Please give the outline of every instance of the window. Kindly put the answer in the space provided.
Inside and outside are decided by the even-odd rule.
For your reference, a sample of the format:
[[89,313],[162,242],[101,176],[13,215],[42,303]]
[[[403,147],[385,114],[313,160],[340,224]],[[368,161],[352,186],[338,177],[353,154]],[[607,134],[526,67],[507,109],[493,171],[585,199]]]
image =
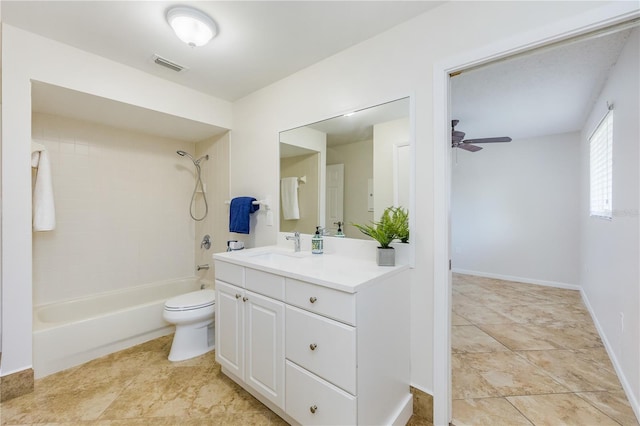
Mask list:
[[598,126],[589,139],[590,147],[590,216],[612,219],[612,144],[613,122],[613,112],[609,111]]

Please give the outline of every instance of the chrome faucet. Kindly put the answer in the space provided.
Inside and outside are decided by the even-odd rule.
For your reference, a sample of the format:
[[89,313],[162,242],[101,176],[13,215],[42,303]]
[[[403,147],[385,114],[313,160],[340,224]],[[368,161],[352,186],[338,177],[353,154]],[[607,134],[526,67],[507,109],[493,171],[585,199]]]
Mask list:
[[296,252],[300,252],[300,233],[297,231],[296,230],[292,236],[286,236],[286,240],[293,240],[294,242],[294,251]]
[[207,250],[209,250],[211,246],[211,238],[208,234],[204,236],[200,246],[201,250],[203,248]]

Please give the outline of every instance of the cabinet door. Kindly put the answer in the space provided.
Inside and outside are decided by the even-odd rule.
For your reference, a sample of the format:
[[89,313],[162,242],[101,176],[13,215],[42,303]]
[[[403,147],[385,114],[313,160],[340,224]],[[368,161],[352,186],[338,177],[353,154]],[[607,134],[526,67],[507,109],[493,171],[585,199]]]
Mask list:
[[245,311],[245,382],[250,386],[279,407],[284,409],[284,303],[274,300],[246,290]]
[[244,379],[244,311],[245,305],[242,299],[245,291],[240,288],[216,280],[215,340],[216,350],[216,361],[226,368],[240,379]]

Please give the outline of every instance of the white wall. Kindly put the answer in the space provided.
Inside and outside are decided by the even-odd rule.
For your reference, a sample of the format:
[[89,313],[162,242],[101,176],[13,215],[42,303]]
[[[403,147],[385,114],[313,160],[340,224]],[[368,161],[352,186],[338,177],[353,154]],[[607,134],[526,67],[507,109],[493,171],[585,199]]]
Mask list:
[[[638,99],[640,91],[640,53],[639,30],[635,29],[622,52],[591,112],[581,136],[581,197],[580,224],[582,240],[581,247],[580,280],[587,302],[595,316],[596,323],[608,349],[636,413],[640,419],[640,249],[640,212],[639,194],[640,182],[639,166],[640,110]],[[613,219],[609,220],[589,217],[589,147],[588,138],[606,112],[606,101],[614,104],[613,156]]]
[[[433,344],[435,324],[433,316],[434,278],[434,233],[433,116],[433,65],[453,56],[535,29],[548,28],[556,22],[603,5],[595,2],[447,2],[441,6],[393,29],[297,73],[234,103],[234,130],[231,136],[231,162],[243,163],[244,170],[231,170],[231,192],[278,193],[278,132],[412,94],[415,101],[415,120],[416,204],[415,209],[416,225],[411,238],[416,250],[416,267],[411,272],[411,331],[412,351],[411,355],[412,385],[433,394],[434,368],[445,368],[433,364]],[[258,220],[254,242],[257,246],[276,243],[278,229]]]
[[459,149],[453,152],[452,177],[451,236],[453,270],[484,276],[578,288],[579,231],[578,213],[579,205],[579,133],[571,133],[524,140],[515,140],[510,143],[484,145],[483,150],[473,153]]
[[4,24],[2,28],[2,105],[2,201],[3,205],[2,218],[2,360],[0,375],[3,376],[32,367],[32,272],[31,187],[30,147],[31,135],[31,81],[35,80],[99,96],[225,128],[231,128],[231,105],[226,102],[91,54]]

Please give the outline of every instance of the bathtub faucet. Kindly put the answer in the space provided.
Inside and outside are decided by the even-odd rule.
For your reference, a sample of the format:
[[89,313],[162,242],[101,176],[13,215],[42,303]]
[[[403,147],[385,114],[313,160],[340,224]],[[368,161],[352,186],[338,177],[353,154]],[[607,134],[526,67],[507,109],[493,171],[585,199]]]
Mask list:
[[201,250],[203,248],[207,250],[209,250],[211,246],[211,238],[208,234],[204,236],[200,246]]
[[202,269],[207,270],[209,269],[209,264],[205,264],[203,265],[197,265],[197,271],[204,270]]

